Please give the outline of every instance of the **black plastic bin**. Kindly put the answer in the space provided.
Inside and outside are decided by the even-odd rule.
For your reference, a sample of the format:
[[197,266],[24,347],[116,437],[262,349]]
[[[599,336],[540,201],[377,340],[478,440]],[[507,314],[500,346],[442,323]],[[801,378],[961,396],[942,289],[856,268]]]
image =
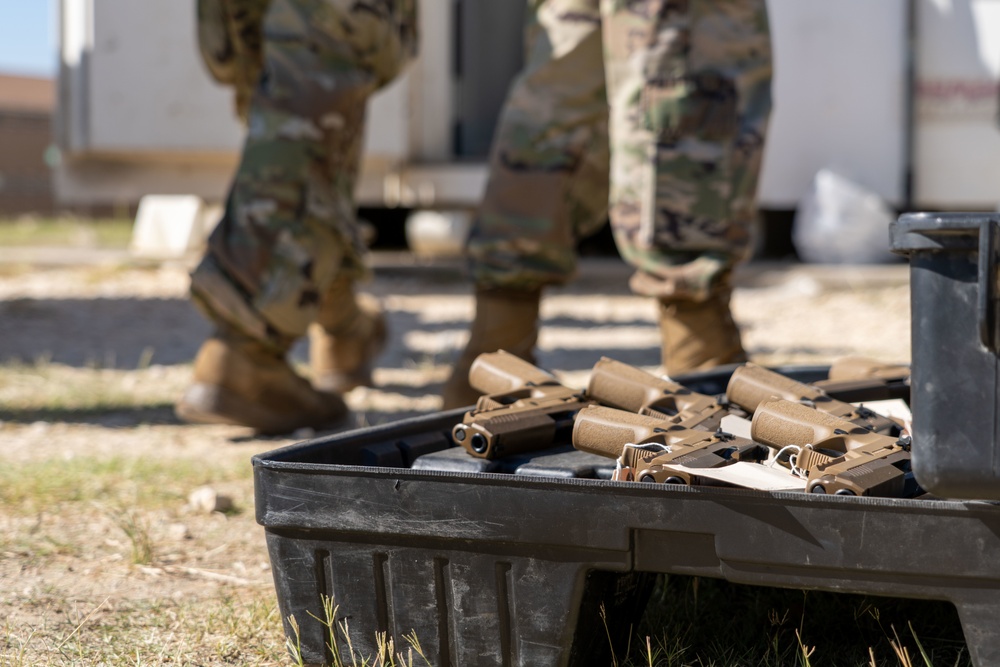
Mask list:
[[[539,666],[611,664],[602,655],[609,643],[598,612],[603,603],[614,636],[639,618],[648,588],[641,573],[671,573],[722,578],[736,583],[951,601],[956,605],[973,659],[978,666],[1000,665],[1000,504],[976,501],[902,500],[611,482],[604,461],[579,452],[561,451],[510,461],[488,473],[461,471],[471,458],[450,444],[449,431],[463,413],[457,410],[314,440],[254,457],[257,520],[264,525],[285,632],[291,637],[290,615],[297,619],[306,663],[330,662],[322,613],[322,596],[332,596],[349,622],[352,644],[361,654],[374,654],[376,630],[398,638],[414,630],[433,664],[442,667],[474,665]],[[728,372],[686,378],[688,385],[708,394],[723,391]],[[782,370],[802,381],[821,379],[816,369]]]
[[914,437],[912,461],[915,476],[924,488],[942,497],[1000,499],[1000,421],[998,413],[998,353],[1000,349],[998,265],[1000,249],[1000,216],[993,213],[917,213],[904,215],[891,225],[892,250],[909,256],[911,279],[912,348],[912,398]]

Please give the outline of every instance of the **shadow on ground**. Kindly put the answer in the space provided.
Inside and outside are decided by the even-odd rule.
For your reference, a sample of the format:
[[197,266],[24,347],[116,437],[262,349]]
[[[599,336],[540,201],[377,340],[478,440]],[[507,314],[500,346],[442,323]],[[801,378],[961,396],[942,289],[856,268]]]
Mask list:
[[90,409],[34,408],[19,410],[0,407],[0,422],[29,424],[37,422],[85,424],[110,428],[127,428],[142,425],[166,425],[182,423],[174,416],[173,404],[162,403],[137,407],[125,407],[103,406]]
[[[19,299],[0,303],[0,363],[55,363],[82,368],[109,368],[129,370],[150,365],[172,365],[190,363],[204,339],[211,333],[211,327],[190,302],[183,299],[97,299]],[[390,343],[378,362],[379,367],[400,368],[417,365],[432,357],[441,363],[449,363],[457,353],[457,343],[469,326],[465,319],[423,323],[415,312],[389,312]],[[656,364],[658,353],[652,348],[633,348],[615,339],[617,327],[650,326],[649,322],[637,320],[603,325],[585,319],[562,317],[545,321],[545,325],[593,333],[607,326],[607,336],[594,336],[593,344],[539,352],[539,364],[564,370],[590,369],[603,354],[634,365]],[[408,348],[403,337],[414,332],[445,337],[438,349],[418,350]],[[307,362],[308,348],[304,339],[292,349],[292,361]]]

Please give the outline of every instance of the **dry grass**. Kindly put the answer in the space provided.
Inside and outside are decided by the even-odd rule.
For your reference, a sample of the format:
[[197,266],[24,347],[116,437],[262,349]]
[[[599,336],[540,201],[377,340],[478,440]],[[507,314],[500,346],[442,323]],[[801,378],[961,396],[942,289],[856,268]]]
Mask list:
[[[130,371],[67,367],[44,363],[0,366],[0,545],[0,640],[0,666],[73,665],[287,665],[287,661],[263,535],[253,516],[251,454],[283,443],[272,441],[229,443],[241,431],[218,427],[183,427],[172,420],[169,407],[190,370],[147,368]],[[207,484],[234,499],[234,509],[226,514],[199,514],[186,506],[190,491]]]
[[25,246],[47,246],[101,248],[125,248],[130,243],[133,221],[126,218],[100,219],[82,219],[70,216],[51,217],[24,216],[16,218],[0,218],[0,247]]
[[0,629],[0,665],[7,667],[65,666],[76,665],[137,666],[141,665],[270,666],[287,663],[276,605],[269,590],[228,592],[213,599],[114,600],[110,595],[101,599],[69,600],[53,595],[38,597],[27,611],[36,618],[33,624],[18,623],[9,618],[5,628]]
[[[398,645],[395,639],[385,633],[376,632],[376,651],[374,655],[368,656],[358,653],[351,643],[348,619],[339,615],[339,607],[333,598],[322,595],[323,619],[310,615],[312,620],[320,623],[325,628],[326,646],[331,662],[331,667],[412,667],[416,664],[433,667],[433,663],[427,657],[415,632],[404,635]],[[286,645],[293,662],[299,667],[304,665],[300,641],[299,624],[298,619],[293,615],[288,618],[293,633],[286,641]],[[343,654],[348,656],[345,660]]]
[[121,370],[102,367],[96,360],[85,368],[50,363],[45,359],[38,359],[31,363],[17,363],[0,366],[0,422],[9,421],[29,422],[38,420],[59,421],[74,414],[106,414],[124,410],[149,412],[156,409],[170,408],[184,385],[190,378],[190,368],[140,365],[136,370]]

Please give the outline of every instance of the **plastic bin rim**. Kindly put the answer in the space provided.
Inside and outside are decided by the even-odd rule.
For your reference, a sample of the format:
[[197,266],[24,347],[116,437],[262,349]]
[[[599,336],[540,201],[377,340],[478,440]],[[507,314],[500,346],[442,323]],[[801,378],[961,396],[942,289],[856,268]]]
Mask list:
[[[807,503],[813,506],[817,503],[855,504],[877,506],[934,508],[953,511],[960,509],[966,511],[1000,506],[1000,502],[975,500],[929,499],[922,500],[890,498],[831,496],[793,492],[771,492],[748,489],[713,487],[709,488],[689,487],[664,488],[634,485],[630,483],[607,480],[485,473],[457,472],[294,461],[287,458],[306,448],[336,447],[338,443],[355,438],[363,431],[369,438],[381,433],[397,435],[401,431],[418,434],[423,427],[445,419],[461,420],[469,406],[448,411],[432,413],[292,444],[251,456],[255,479],[264,470],[297,474],[316,474],[341,477],[387,478],[435,483],[463,481],[498,487],[532,486],[536,488],[548,486],[555,490],[573,487],[613,490],[617,493],[646,495],[701,494],[708,500],[727,498],[738,499],[773,499]],[[729,374],[741,364],[734,364],[679,376],[673,379],[682,384],[694,384]],[[771,367],[775,371],[792,375],[829,370],[827,365],[780,365]]]
[[555,492],[592,489],[596,492],[630,496],[663,497],[694,494],[706,501],[739,500],[769,500],[809,506],[825,505],[838,506],[851,505],[944,511],[1000,510],[1000,501],[947,499],[916,499],[840,496],[799,492],[764,491],[737,488],[677,486],[652,486],[598,479],[545,477],[540,475],[518,475],[494,473],[457,472],[369,466],[332,464],[268,460],[265,453],[252,457],[255,479],[266,470],[286,474],[321,475],[329,477],[391,479],[395,482],[404,481],[448,484],[458,482],[501,488],[530,487],[534,489],[548,489]]
[[991,223],[1000,224],[1000,212],[918,212],[904,214],[890,224],[891,251],[905,255],[914,250],[927,251],[972,250],[978,248],[979,232],[983,225]]
[[977,229],[984,222],[996,221],[1000,223],[1000,212],[982,211],[973,212],[915,212],[902,214],[891,225],[900,226],[915,231],[942,229],[946,230]]

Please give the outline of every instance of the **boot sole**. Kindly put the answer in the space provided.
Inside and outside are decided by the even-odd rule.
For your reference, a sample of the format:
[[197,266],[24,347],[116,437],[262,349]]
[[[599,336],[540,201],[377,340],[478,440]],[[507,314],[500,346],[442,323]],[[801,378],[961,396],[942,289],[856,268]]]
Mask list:
[[223,424],[249,427],[261,435],[277,435],[290,433],[300,428],[331,428],[345,425],[350,413],[346,413],[340,417],[306,423],[300,420],[289,420],[287,416],[268,410],[260,405],[246,400],[218,385],[196,383],[189,388],[175,407],[175,413],[180,420],[191,423],[214,424]]

